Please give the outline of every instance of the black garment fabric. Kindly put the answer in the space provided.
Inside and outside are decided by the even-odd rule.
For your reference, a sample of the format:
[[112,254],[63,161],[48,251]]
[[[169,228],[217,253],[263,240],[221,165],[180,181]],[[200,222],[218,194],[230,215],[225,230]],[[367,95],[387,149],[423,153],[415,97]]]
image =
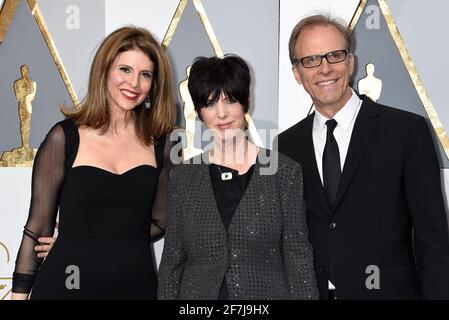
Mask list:
[[[339,300],[370,299],[449,299],[449,242],[447,218],[441,186],[441,172],[433,138],[427,120],[419,115],[375,103],[369,97],[361,95],[363,102],[355,122],[334,206],[329,206],[317,167],[313,142],[313,113],[297,124],[281,133],[274,142],[275,147],[277,142],[279,151],[301,164],[304,174],[304,187],[307,206],[307,218],[310,241],[314,249],[314,262],[321,299],[327,300],[329,296],[329,272],[334,274],[336,291]],[[368,266],[378,266],[380,270],[380,288],[374,290],[366,285]]]
[[302,166],[280,153],[260,148],[250,180],[230,223],[228,229],[224,227],[213,190],[207,153],[195,157],[175,167],[170,176],[167,197],[167,225],[164,243],[164,248],[158,272],[158,300],[218,300],[223,277],[226,277],[229,300],[269,300],[316,299],[318,295],[315,274],[313,270],[313,249],[309,242],[306,217],[306,206],[304,198]]
[[[224,166],[219,166],[215,164],[210,164],[209,169],[213,190],[219,212],[224,225],[227,231],[233,216],[237,209],[239,203],[243,196],[251,177],[253,171],[254,165],[245,173],[239,176],[238,171]],[[229,294],[226,282],[226,277],[224,277],[220,288],[218,300],[229,300]],[[232,172],[232,180],[222,180],[221,175],[226,172]]]
[[323,175],[324,189],[326,193],[330,206],[333,206],[335,198],[338,188],[340,180],[341,174],[340,156],[337,142],[334,136],[333,132],[337,125],[336,120],[332,119],[326,121],[327,131],[327,136],[325,146],[323,153],[322,162]]
[[[150,245],[152,241],[162,236],[165,228],[166,188],[170,169],[169,152],[169,144],[163,136],[155,145],[155,155],[158,168],[145,164],[134,167],[121,174],[116,174],[94,166],[84,165],[72,167],[79,147],[79,136],[78,129],[72,120],[67,119],[58,123],[50,130],[38,151],[33,165],[32,184],[32,193],[29,214],[17,259],[13,281],[13,293],[31,293],[30,299],[156,299],[157,281],[154,263]],[[37,243],[37,238],[43,236],[53,236],[59,208],[58,238],[45,261],[37,257],[34,247]]]

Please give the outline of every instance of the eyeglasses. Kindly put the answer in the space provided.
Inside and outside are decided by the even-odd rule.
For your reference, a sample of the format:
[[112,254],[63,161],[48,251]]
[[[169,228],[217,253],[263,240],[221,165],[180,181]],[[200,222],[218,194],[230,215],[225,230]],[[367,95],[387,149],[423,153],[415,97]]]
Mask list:
[[323,55],[315,55],[304,57],[300,59],[294,59],[294,64],[300,63],[306,68],[312,68],[320,66],[322,63],[322,59],[325,58],[329,64],[335,64],[344,61],[347,56],[348,52],[347,48],[342,50],[338,50],[327,53]]

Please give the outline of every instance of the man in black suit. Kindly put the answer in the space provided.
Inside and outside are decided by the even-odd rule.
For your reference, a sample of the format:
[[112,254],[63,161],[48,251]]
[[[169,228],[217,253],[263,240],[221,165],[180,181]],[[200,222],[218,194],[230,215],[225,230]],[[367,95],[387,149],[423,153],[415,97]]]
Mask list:
[[344,25],[326,16],[316,15],[300,21],[292,32],[289,46],[293,72],[298,83],[303,86],[312,98],[316,111],[278,136],[278,150],[299,162],[303,168],[310,240],[314,248],[315,266],[321,299],[405,299],[424,298],[431,299],[449,299],[449,240],[447,219],[441,190],[440,169],[431,134],[425,119],[419,115],[377,104],[364,95],[360,97],[348,86],[354,67],[354,57],[351,51],[351,36]]

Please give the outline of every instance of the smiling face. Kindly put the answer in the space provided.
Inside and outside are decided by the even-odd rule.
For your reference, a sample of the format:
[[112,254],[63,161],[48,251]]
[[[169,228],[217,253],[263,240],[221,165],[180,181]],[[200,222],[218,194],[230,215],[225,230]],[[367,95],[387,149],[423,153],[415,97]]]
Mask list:
[[218,137],[223,141],[232,139],[240,133],[244,131],[245,121],[245,114],[243,106],[237,101],[230,98],[226,97],[224,93],[221,93],[217,101],[213,101],[206,107],[201,108],[199,111],[203,122],[210,131],[211,129],[213,136],[219,135]]
[[150,91],[152,83],[154,68],[154,63],[150,60],[148,56],[141,51],[136,49],[132,49],[121,53],[116,57],[109,71],[107,81],[107,88],[109,107],[113,113],[130,111],[142,103]]
[[[336,112],[342,108],[351,97],[351,91],[349,85],[349,81],[354,68],[354,56],[349,52],[345,61],[330,65],[324,57],[321,65],[314,68],[305,68],[299,63],[292,66],[295,78],[299,84],[303,85],[305,90],[309,93],[317,110],[322,113],[326,113],[332,110]],[[300,34],[297,40],[295,48],[295,54],[296,58],[302,58],[313,55],[323,55],[336,50],[347,49],[347,45],[345,39],[336,27],[329,25],[317,25],[306,29]]]

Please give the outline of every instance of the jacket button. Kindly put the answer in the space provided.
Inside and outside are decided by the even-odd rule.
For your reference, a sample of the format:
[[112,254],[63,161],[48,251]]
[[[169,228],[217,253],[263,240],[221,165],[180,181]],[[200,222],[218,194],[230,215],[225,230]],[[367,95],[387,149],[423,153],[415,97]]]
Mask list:
[[329,227],[331,230],[336,229],[337,226],[336,223],[333,222],[329,224]]
[[323,274],[326,273],[327,269],[325,266],[320,266],[319,268],[319,272]]

